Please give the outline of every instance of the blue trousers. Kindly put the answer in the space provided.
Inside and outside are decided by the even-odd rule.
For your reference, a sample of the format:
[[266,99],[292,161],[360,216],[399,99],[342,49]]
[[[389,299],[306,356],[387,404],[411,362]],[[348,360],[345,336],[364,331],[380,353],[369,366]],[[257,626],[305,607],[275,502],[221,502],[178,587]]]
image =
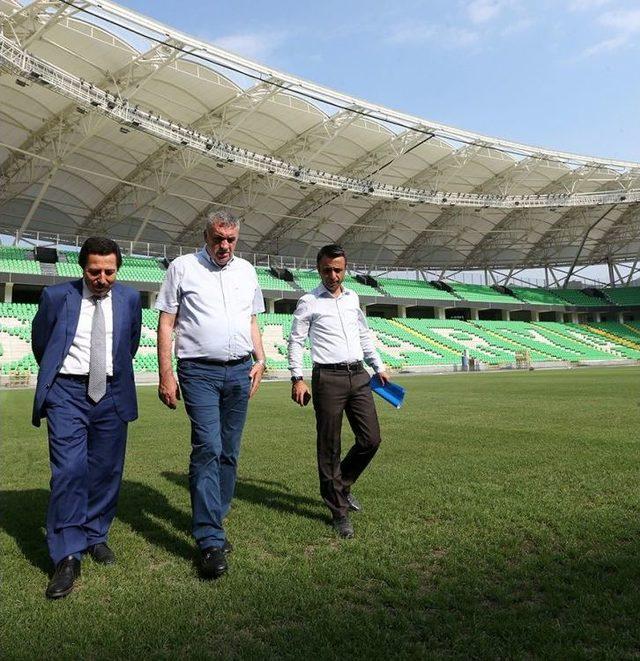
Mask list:
[[250,384],[249,374],[251,361],[228,367],[223,367],[187,359],[180,359],[178,367],[178,376],[186,411],[191,421],[191,451],[189,477],[193,521],[192,532],[199,548],[220,547],[225,543],[223,520],[229,511],[235,487],[240,444],[247,413]]
[[47,417],[51,474],[50,495],[46,525],[47,542],[54,565],[68,555],[80,556],[88,546],[105,541],[115,514],[122,477],[128,424],[120,419],[115,409],[109,383],[105,396],[96,404],[87,398],[87,382],[58,376],[53,383],[45,401],[45,412]]

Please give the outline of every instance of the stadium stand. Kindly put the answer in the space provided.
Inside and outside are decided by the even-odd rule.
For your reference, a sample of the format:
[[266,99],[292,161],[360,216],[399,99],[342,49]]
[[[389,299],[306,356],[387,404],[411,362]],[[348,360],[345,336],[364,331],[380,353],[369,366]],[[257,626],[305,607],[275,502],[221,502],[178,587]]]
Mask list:
[[34,259],[34,256],[31,250],[10,246],[0,246],[0,272],[24,274],[33,274],[38,275],[42,273],[40,263]]
[[509,286],[515,297],[524,302],[533,305],[556,306],[560,305],[562,306],[566,305],[566,301],[558,297],[548,290],[541,288],[530,288],[513,286]]
[[617,305],[622,306],[640,306],[640,287],[618,287],[614,288],[606,288],[601,290],[608,300]]
[[[578,326],[578,330],[582,332],[588,331],[594,333],[601,338],[606,338],[606,339],[635,351],[640,351],[640,332],[630,325],[613,322],[596,322],[585,325]],[[636,358],[633,354],[628,357]]]
[[[385,363],[393,369],[420,367],[460,365],[462,353],[467,350],[469,357],[488,365],[499,366],[515,364],[517,354],[527,351],[532,362],[640,360],[640,321],[624,324],[609,322],[582,324],[544,322],[423,319],[369,317],[368,321],[375,343]],[[0,371],[1,375],[22,374],[36,374],[37,368],[30,346],[31,323],[38,305],[22,303],[0,303]],[[291,330],[292,314],[258,314],[258,319],[270,369],[287,370],[287,341]],[[155,309],[142,309],[143,328],[139,351],[133,363],[136,373],[157,373],[156,336],[158,313]],[[307,343],[303,361],[305,368],[312,367]]]
[[[421,319],[368,317],[368,321],[376,345],[385,363],[395,369],[421,367],[459,365],[464,351],[477,361],[494,366],[515,364],[517,355],[527,351],[532,362],[640,360],[640,322],[621,323],[609,322],[578,324],[550,322],[498,321],[464,321],[453,319]],[[37,366],[31,352],[31,323],[38,305],[23,303],[0,303],[0,374],[36,374]],[[287,341],[291,330],[292,314],[261,314],[258,319],[270,368],[274,370],[287,370]],[[133,363],[136,373],[156,373],[158,366],[156,354],[156,333],[158,311],[145,308],[142,312],[143,328],[139,351]],[[393,289],[394,279],[380,279],[379,287],[387,295],[412,292],[411,298],[418,298],[417,291],[427,299],[458,300],[455,296],[426,283],[398,280],[398,289]],[[152,270],[161,277],[164,271],[154,259],[126,257],[128,269],[141,269],[145,277],[150,277],[147,272]],[[64,253],[56,266],[59,273],[74,277],[78,276],[77,253]],[[265,290],[283,289],[291,285],[273,276],[267,269],[258,268],[260,283]],[[464,295],[513,300],[489,288],[476,285],[463,285]],[[541,304],[550,306],[555,294],[541,289],[518,288],[514,292],[521,296],[540,299]],[[301,289],[309,290],[319,283],[316,271],[297,271],[296,280]],[[349,277],[348,285],[363,291],[380,292]],[[303,366],[310,369],[311,361],[307,343]]]
[[385,295],[380,290],[360,282],[352,275],[346,275],[344,281],[345,286],[361,296],[379,297]]
[[123,261],[117,277],[122,281],[139,282],[161,282],[164,277],[165,271],[157,260],[153,258],[125,256],[123,256]]
[[[316,270],[311,271],[297,270],[292,269],[291,271],[294,277],[294,281],[299,288],[305,292],[309,292],[315,288],[320,284],[320,278]],[[359,282],[353,275],[347,274],[344,280],[344,285],[356,293],[360,296],[379,297],[385,295],[380,290],[365,284]]]
[[583,360],[608,360],[625,357],[620,346],[613,350],[595,339],[587,333],[580,332],[578,324],[564,324],[556,322],[535,322],[531,325],[545,338],[568,351],[573,351]]
[[407,279],[383,278],[378,278],[378,287],[387,296],[399,298],[430,300],[444,300],[446,301],[459,300],[457,297],[449,292],[435,288],[427,282]]
[[456,295],[463,300],[476,302],[499,303],[506,303],[511,304],[518,302],[514,297],[499,292],[487,286],[481,285],[469,284],[450,281],[447,283],[453,290]]
[[[162,282],[164,277],[165,271],[158,260],[154,258],[131,256],[123,256],[123,260],[121,268],[118,275],[119,280],[131,282]],[[59,254],[61,261],[56,262],[56,270],[58,275],[62,277],[80,278],[83,272],[77,262],[78,253],[72,252],[62,252]]]
[[319,285],[320,281],[317,271],[308,271],[291,269],[295,284],[304,292],[309,292]]
[[589,295],[578,289],[555,289],[550,291],[555,295],[566,302],[571,305],[580,306],[595,307],[607,305],[607,301],[606,300]]
[[281,291],[295,291],[295,288],[288,282],[278,278],[273,275],[268,268],[262,268],[258,267],[256,270],[259,284],[262,290]]
[[[288,338],[291,332],[292,320],[292,315],[275,313],[265,313],[257,316],[259,327],[263,336],[263,342],[269,367],[272,369],[287,369],[288,365],[287,358],[287,346]],[[311,361],[308,349],[308,341],[306,344],[307,349],[303,356],[303,367],[307,369],[311,368]]]

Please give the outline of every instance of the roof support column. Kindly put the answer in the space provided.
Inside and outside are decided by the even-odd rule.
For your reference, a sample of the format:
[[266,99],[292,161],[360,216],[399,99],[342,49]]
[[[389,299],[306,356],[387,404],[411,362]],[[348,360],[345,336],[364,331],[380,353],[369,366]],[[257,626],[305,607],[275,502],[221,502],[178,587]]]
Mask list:
[[60,165],[55,165],[47,177],[34,201],[33,202],[27,214],[18,231],[16,240],[19,241],[23,232],[27,229],[44,196],[53,180]]
[[609,277],[609,284],[613,287],[615,283],[615,275],[613,265],[610,258],[607,258],[607,262]]
[[582,253],[582,251],[591,231],[615,208],[615,205],[611,205],[608,210],[597,219],[591,225],[587,230],[582,240],[579,248],[572,264],[565,278],[563,288],[566,288],[569,282]]

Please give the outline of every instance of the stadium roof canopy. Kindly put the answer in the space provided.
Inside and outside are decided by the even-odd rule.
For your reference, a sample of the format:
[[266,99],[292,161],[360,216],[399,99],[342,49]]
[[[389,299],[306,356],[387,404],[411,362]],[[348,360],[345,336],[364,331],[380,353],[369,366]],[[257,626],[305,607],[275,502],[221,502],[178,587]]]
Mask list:
[[4,233],[20,231],[86,235],[99,232],[130,241],[187,246],[200,245],[204,217],[210,209],[225,205],[242,216],[241,251],[310,258],[327,242],[344,243],[352,261],[378,266],[452,269],[505,268],[590,264],[637,260],[640,250],[640,164],[537,148],[449,127],[365,102],[238,57],[113,4],[91,0],[38,0],[24,6],[11,0],[0,0],[0,228]]

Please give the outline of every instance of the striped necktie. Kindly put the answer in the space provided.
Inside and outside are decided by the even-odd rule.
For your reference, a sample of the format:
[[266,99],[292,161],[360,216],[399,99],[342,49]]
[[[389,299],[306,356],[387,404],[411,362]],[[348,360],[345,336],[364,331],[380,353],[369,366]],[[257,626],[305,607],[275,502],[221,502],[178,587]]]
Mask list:
[[91,333],[89,376],[88,388],[87,392],[90,399],[96,403],[106,394],[106,327],[104,313],[102,307],[103,298],[97,296],[93,296],[95,307],[92,320]]

